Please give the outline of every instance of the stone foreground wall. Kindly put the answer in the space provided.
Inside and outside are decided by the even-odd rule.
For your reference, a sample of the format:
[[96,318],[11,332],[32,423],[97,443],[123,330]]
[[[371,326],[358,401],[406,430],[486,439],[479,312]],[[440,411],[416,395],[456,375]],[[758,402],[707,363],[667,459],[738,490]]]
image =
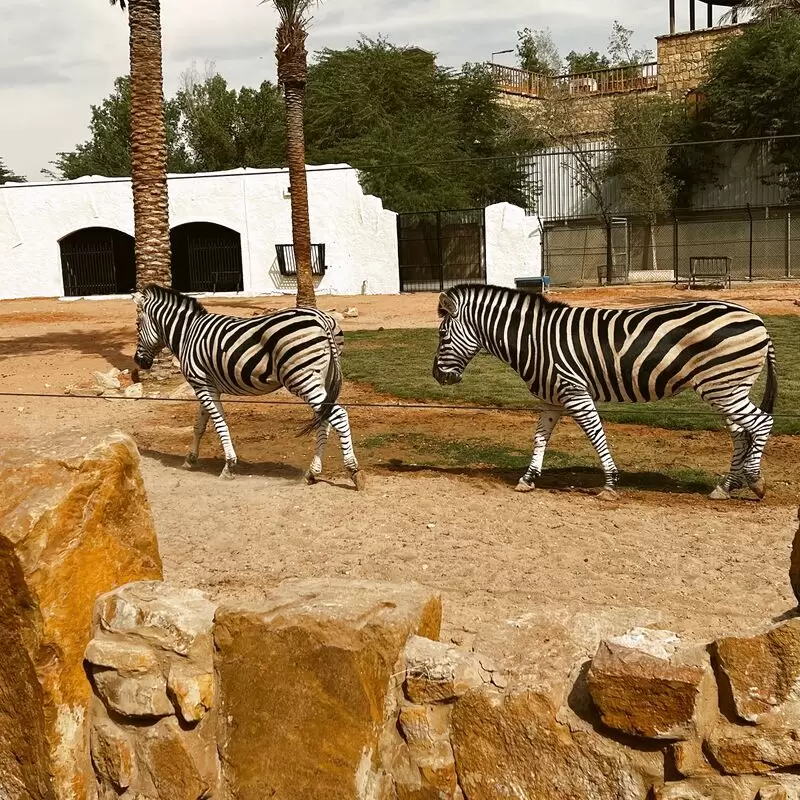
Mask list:
[[102,800],[212,797],[239,800],[322,798],[333,800],[499,800],[512,797],[546,800],[799,800],[800,788],[800,617],[707,644],[682,641],[676,634],[659,629],[651,613],[641,610],[560,615],[549,608],[479,634],[472,649],[437,641],[442,613],[439,597],[424,587],[361,581],[317,579],[287,581],[256,607],[213,607],[197,593],[182,592],[156,581],[118,588],[98,601],[94,637],[86,654],[94,690],[90,726],[97,796]]

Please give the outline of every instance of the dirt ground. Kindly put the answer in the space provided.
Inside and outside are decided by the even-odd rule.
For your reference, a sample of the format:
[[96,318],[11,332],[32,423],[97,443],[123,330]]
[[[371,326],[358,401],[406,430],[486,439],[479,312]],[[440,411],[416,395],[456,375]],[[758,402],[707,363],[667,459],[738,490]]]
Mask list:
[[[144,476],[157,525],[167,581],[203,588],[215,599],[255,599],[286,577],[337,575],[424,583],[443,592],[446,636],[466,643],[483,624],[527,615],[544,607],[572,612],[596,609],[645,609],[642,619],[705,638],[779,616],[796,605],[788,582],[788,559],[800,489],[800,442],[797,437],[772,437],[764,464],[770,493],[762,504],[746,499],[714,504],[698,490],[662,475],[664,468],[697,468],[719,474],[730,460],[730,441],[725,433],[676,431],[607,424],[612,450],[629,483],[618,503],[602,503],[593,496],[600,472],[554,470],[531,495],[512,492],[517,475],[478,464],[465,468],[416,466],[399,445],[361,446],[378,435],[411,432],[441,438],[486,438],[527,450],[534,421],[520,413],[427,411],[351,407],[351,418],[358,454],[369,476],[367,492],[356,493],[342,472],[338,441],[329,444],[327,480],[309,488],[300,481],[312,453],[312,442],[292,435],[309,414],[305,408],[230,404],[227,413],[241,462],[236,481],[219,480],[221,449],[212,431],[207,435],[196,472],[179,469],[190,441],[195,404],[64,397],[67,385],[90,385],[93,370],[130,367],[135,338],[132,301],[0,301],[0,392],[54,393],[58,398],[0,397],[0,437],[6,443],[22,443],[25,439],[77,434],[90,441],[112,427],[131,432],[142,451]],[[800,314],[800,284],[774,284],[705,294],[661,286],[551,292],[551,296],[584,305],[630,305],[704,296],[731,298],[764,314]],[[319,297],[321,309],[358,308],[359,318],[345,321],[344,330],[436,326],[436,294],[391,297]],[[208,306],[243,316],[292,304],[292,298],[213,299]],[[591,446],[572,423],[558,427],[550,447],[569,453],[588,454]],[[349,403],[377,399],[367,388],[347,384],[342,399]]]

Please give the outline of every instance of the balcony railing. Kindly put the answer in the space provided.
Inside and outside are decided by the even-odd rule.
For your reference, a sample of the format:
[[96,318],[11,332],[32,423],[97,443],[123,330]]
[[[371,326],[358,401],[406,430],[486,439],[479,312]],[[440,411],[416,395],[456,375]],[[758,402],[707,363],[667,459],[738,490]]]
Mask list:
[[642,91],[656,89],[658,81],[658,66],[656,61],[643,64],[619,67],[582,73],[553,76],[542,75],[518,68],[494,64],[489,64],[496,86],[504,92],[538,98],[551,98],[567,96],[596,95]]

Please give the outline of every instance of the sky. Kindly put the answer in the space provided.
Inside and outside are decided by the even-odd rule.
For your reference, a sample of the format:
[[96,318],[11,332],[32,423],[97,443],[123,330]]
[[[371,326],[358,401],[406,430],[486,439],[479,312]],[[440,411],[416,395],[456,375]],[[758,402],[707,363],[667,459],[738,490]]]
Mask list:
[[[128,73],[127,15],[104,0],[0,0],[0,156],[9,168],[33,180],[42,180],[40,173],[60,151],[68,151],[87,139],[90,108],[112,92],[114,77]],[[410,0],[402,5],[394,0],[327,0],[315,8],[307,46],[310,53],[325,47],[343,48],[361,36],[387,36],[394,44],[414,44],[437,53],[439,62],[456,68],[467,61],[489,61],[493,52],[515,47],[516,31],[526,26],[536,29],[549,28],[562,56],[571,50],[605,49],[614,19],[634,30],[633,47],[655,49],[654,37],[668,31],[668,0],[550,0]],[[269,3],[249,0],[163,0],[162,21],[165,91],[169,97],[180,86],[181,75],[195,64],[202,74],[210,61],[232,86],[257,85],[264,79],[275,80],[274,39],[277,15]],[[678,30],[687,29],[688,1],[679,0]],[[500,63],[513,63],[513,53],[494,57]],[[698,20],[705,18],[705,6],[698,3]]]

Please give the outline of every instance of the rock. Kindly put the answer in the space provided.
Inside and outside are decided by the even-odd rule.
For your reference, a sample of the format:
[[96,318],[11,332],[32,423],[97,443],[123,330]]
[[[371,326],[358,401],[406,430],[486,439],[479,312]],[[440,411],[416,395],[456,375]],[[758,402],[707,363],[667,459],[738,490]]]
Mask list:
[[669,740],[689,738],[700,729],[707,729],[716,721],[718,704],[715,680],[708,655],[703,647],[682,647],[679,637],[671,632],[659,630],[635,629],[622,636],[601,642],[588,673],[588,686],[591,697],[605,725],[630,735]]
[[96,772],[109,784],[118,790],[123,791],[129,787],[134,776],[135,760],[133,748],[128,738],[120,728],[108,720],[104,720],[92,726],[90,741],[90,746],[92,762]]
[[142,383],[138,382],[125,387],[123,395],[128,398],[140,398],[144,396],[143,387]]
[[768,727],[748,728],[730,725],[719,728],[705,742],[711,757],[724,773],[735,775],[748,774],[764,774],[776,770],[800,765],[800,731]]
[[93,673],[93,682],[98,695],[109,709],[125,717],[163,717],[173,713],[173,706],[167,695],[167,686],[165,678],[160,674],[146,674],[134,677],[126,677],[113,670],[98,670]]
[[358,318],[358,311],[356,307],[348,307],[343,313],[343,318]]
[[545,693],[525,692],[502,697],[491,690],[475,690],[456,701],[452,714],[451,737],[460,785],[469,800],[497,800],[515,797],[542,800],[563,800],[567,798],[591,798],[595,800],[640,800],[646,796],[651,783],[641,775],[621,748],[599,735],[580,732],[574,734],[556,721],[554,708]]
[[104,390],[113,390],[122,388],[119,378],[120,372],[117,368],[113,368],[109,371],[104,373],[102,372],[94,372],[93,374],[96,386]]
[[800,618],[795,618],[755,635],[720,639],[713,643],[712,652],[720,683],[720,691],[731,704],[736,715],[747,722],[773,725],[777,727],[800,728],[800,698],[796,688],[800,683]]
[[12,544],[0,534],[0,659],[0,697],[2,704],[0,711],[0,797],[12,800],[50,800],[54,797],[50,777],[50,756],[46,734],[43,691],[38,679],[32,655],[38,653],[42,632],[42,620]]
[[170,667],[167,684],[168,692],[184,723],[193,723],[198,721],[214,706],[214,678],[213,673],[209,672],[202,673],[184,664],[177,662]]
[[95,614],[98,629],[110,634],[123,635],[160,649],[193,659],[210,673],[211,631],[216,606],[198,590],[180,589],[161,582],[142,581],[125,585],[99,598],[96,605]]
[[272,795],[287,800],[319,797],[327,800],[379,796],[386,782],[380,765],[385,736],[397,736],[393,694],[399,694],[402,671],[397,669],[407,640],[413,634],[437,639],[441,622],[441,599],[422,587],[353,580],[315,579],[282,583],[259,607],[221,607],[217,613],[214,634],[220,728],[218,744],[227,791],[238,800],[259,800]]
[[412,763],[416,769],[418,781],[413,785],[403,784],[399,793],[408,796],[428,794],[433,798],[444,800],[450,800],[459,796],[460,792],[457,779],[454,757],[449,737],[449,708],[441,706],[434,707],[413,705],[401,708],[398,722],[404,739],[407,744]]
[[199,740],[195,737],[184,735],[176,718],[170,717],[162,720],[156,725],[148,727],[142,730],[137,743],[137,755],[141,770],[144,774],[139,796],[154,800],[196,800],[210,796],[216,783],[217,764],[213,746],[198,746]]
[[150,648],[146,646],[126,641],[103,639],[93,639],[86,648],[85,659],[91,665],[115,670],[127,676],[151,672],[158,667],[158,661]]
[[328,312],[328,316],[329,316],[334,320],[339,323],[345,320],[345,315],[340,312],[333,310],[335,311]]
[[169,394],[170,399],[192,399],[196,398],[196,394],[188,382],[183,382]]
[[405,689],[407,697],[414,703],[434,703],[451,701],[465,694],[469,689],[481,686],[483,682],[478,661],[475,656],[452,646],[422,637],[413,636],[405,647],[406,671]]
[[91,689],[84,670],[83,656],[91,637],[92,607],[97,596],[130,580],[161,578],[161,564],[151,515],[139,468],[139,454],[130,437],[116,432],[88,452],[84,441],[51,437],[27,450],[0,450],[0,528],[12,544],[32,603],[38,605],[41,618],[39,642],[30,659],[37,664],[45,711],[45,727],[56,794],[60,797],[86,796],[85,766],[89,764],[88,739],[85,720]]
[[800,606],[800,507],[798,507],[797,517],[798,519],[798,528],[793,538],[793,542],[790,559],[790,567],[789,572],[791,587]]
[[673,744],[670,751],[674,768],[680,775],[686,778],[714,776],[718,775],[718,771],[710,765],[703,750],[703,739],[694,738],[686,741],[678,741]]
[[714,777],[693,779],[674,783],[668,783],[655,793],[654,800],[755,800],[757,794],[764,783],[763,779],[751,777]]

